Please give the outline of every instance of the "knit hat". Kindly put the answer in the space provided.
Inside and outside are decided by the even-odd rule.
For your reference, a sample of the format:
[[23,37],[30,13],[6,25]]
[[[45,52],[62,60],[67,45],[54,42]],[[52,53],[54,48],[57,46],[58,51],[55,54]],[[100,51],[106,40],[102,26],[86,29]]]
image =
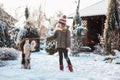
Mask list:
[[63,15],[61,19],[59,19],[58,23],[65,25],[66,25],[66,15]]

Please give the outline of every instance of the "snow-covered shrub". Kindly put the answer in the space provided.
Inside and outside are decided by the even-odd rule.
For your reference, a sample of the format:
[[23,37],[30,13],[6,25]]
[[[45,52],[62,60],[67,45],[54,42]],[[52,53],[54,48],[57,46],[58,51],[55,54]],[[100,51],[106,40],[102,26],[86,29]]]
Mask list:
[[115,59],[114,57],[113,63],[118,64],[120,64],[120,51],[118,50],[113,50],[115,54]]
[[51,41],[46,43],[47,47],[46,45],[46,51],[51,55],[52,55],[57,52],[57,49],[55,47],[55,41]]
[[87,30],[85,27],[81,26],[76,26],[76,27],[72,32],[73,38],[72,36],[71,42],[72,40],[72,46],[71,47],[73,55],[74,54],[79,53],[80,49],[80,48],[84,46],[83,41],[84,36]]
[[94,46],[95,50],[93,52],[94,54],[105,55],[105,54],[104,50],[100,44],[98,44]]
[[20,29],[13,27],[13,28],[8,31],[10,32],[8,32],[10,36],[9,47],[15,47],[15,43],[17,38],[18,33]]
[[[50,41],[47,41],[46,44],[46,49],[45,47],[46,51],[47,53],[48,51],[48,54],[52,55],[57,52],[56,48],[55,44],[56,46],[56,41],[54,40]],[[46,36],[49,37],[54,35],[55,30],[53,29],[51,29]]]
[[[13,47],[14,41],[12,41],[11,36],[11,32],[14,36],[15,34],[14,30],[13,32],[13,27],[9,22],[9,21],[4,20],[6,21],[1,23],[1,20],[0,23],[0,47],[5,47],[3,46],[9,47]],[[13,37],[13,36],[12,35],[12,37]]]
[[18,53],[15,49],[11,48],[0,48],[0,60],[16,60],[18,57]]
[[5,61],[1,61],[0,59],[0,67],[2,67],[6,65],[6,62]]

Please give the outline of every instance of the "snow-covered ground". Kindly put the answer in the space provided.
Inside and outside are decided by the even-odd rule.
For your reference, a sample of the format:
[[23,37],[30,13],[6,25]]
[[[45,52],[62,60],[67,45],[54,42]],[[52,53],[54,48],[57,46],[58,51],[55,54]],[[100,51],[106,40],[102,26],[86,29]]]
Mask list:
[[105,63],[105,61],[103,61],[104,57],[96,55],[91,53],[92,54],[85,54],[81,53],[79,57],[76,57],[70,56],[71,61],[73,65],[74,71],[75,72],[69,72],[67,68],[67,65],[65,59],[64,62],[65,69],[64,71],[60,71],[59,69],[58,56],[56,55],[48,55],[44,53],[44,51],[42,52],[36,52],[31,54],[31,69],[29,70],[25,69],[21,69],[21,52],[20,54],[20,58],[19,56],[18,60],[7,61],[7,65],[3,67],[0,67],[0,80],[120,80],[120,66],[119,64],[111,63]]

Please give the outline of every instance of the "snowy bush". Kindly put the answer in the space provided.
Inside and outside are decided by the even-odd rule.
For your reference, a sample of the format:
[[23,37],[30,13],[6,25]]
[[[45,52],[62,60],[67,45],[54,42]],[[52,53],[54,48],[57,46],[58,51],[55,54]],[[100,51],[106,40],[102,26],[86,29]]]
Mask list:
[[5,61],[1,61],[0,59],[0,67],[2,67],[6,65],[6,62]]
[[82,48],[84,46],[83,41],[84,36],[87,30],[86,28],[82,26],[77,26],[79,27],[75,26],[77,27],[72,31],[73,38],[71,39],[72,43],[71,50],[72,48],[72,53],[74,54],[79,53],[81,47]]
[[57,49],[55,47],[55,41],[49,41],[51,42],[47,42],[46,45],[46,51],[51,55],[52,55],[57,52]]
[[[57,52],[56,45],[56,41],[54,40],[50,41],[47,41],[46,44],[46,49],[45,47],[46,51],[46,53],[47,51],[49,55],[52,55]],[[53,35],[54,35],[55,30],[51,29],[46,36],[49,37]]]
[[12,48],[0,48],[0,60],[16,60],[18,56],[18,54],[16,50]]
[[115,59],[114,57],[113,63],[120,64],[120,51],[118,50],[114,50],[115,54]]

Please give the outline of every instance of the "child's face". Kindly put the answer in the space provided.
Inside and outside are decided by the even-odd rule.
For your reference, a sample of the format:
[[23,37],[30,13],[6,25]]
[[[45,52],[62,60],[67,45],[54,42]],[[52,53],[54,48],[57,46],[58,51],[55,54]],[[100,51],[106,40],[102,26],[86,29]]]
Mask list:
[[63,29],[65,26],[66,25],[64,25],[60,23],[59,22],[59,26],[58,24],[59,28]]
[[62,26],[62,30],[66,30],[68,28],[66,26]]
[[56,26],[59,28],[61,28],[61,24],[60,23]]

